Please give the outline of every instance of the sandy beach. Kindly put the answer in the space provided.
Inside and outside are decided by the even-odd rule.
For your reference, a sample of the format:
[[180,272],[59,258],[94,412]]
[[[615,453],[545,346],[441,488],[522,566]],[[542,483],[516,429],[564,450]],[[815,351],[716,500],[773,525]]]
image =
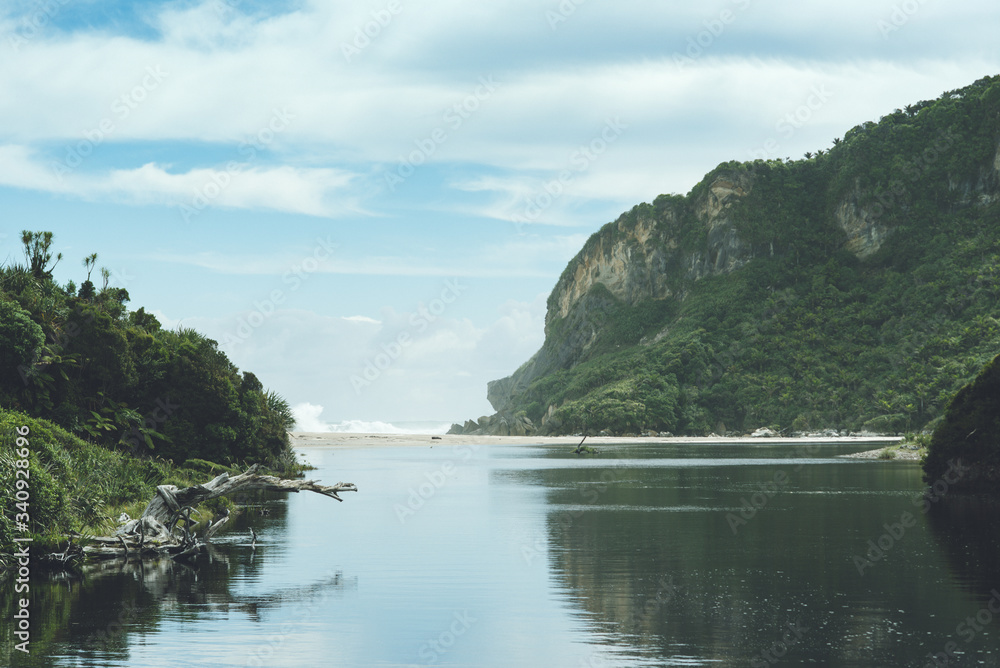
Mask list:
[[[462,435],[396,434],[351,433],[326,433],[292,432],[292,446],[356,448],[395,446],[443,446],[500,444],[507,445],[577,445],[582,438],[578,436],[484,436]],[[747,443],[767,444],[786,443],[790,444],[805,443],[882,444],[900,442],[900,437],[847,437],[807,438],[776,437],[768,438],[736,437],[588,437],[585,444],[595,446],[617,444],[645,444],[668,443],[672,444]]]

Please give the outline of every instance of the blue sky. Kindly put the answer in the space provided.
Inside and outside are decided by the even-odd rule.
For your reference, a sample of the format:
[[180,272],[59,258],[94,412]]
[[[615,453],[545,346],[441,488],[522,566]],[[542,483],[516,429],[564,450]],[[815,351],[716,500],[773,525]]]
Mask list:
[[55,273],[60,280],[83,280],[82,258],[93,251],[139,306],[157,314],[165,326],[192,326],[215,338],[238,366],[253,372],[298,407],[304,428],[345,421],[462,420],[490,412],[485,383],[515,370],[542,344],[545,299],[565,265],[592,232],[630,208],[663,193],[685,193],[721,161],[794,156],[826,147],[855,125],[1000,71],[995,35],[1000,8],[982,0],[845,1],[800,3],[730,0],[705,3],[512,0],[500,3],[392,0],[343,2],[19,0],[0,4],[0,259],[20,261],[19,230],[52,230],[64,259]]

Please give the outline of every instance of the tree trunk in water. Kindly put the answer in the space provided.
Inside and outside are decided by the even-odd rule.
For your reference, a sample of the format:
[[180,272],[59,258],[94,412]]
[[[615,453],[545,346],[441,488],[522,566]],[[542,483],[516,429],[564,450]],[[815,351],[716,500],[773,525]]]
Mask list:
[[[186,558],[197,554],[206,543],[190,532],[193,523],[190,516],[198,504],[216,497],[253,490],[286,491],[290,492],[309,491],[316,492],[340,501],[339,492],[358,491],[353,483],[338,483],[332,486],[319,485],[316,481],[284,479],[257,473],[260,465],[254,465],[244,473],[234,476],[224,473],[206,483],[180,489],[172,485],[158,485],[156,495],[150,500],[140,518],[128,521],[117,531],[115,536],[93,538],[95,544],[83,548],[83,553],[99,557],[127,556],[130,552],[139,556],[167,554],[176,558]],[[204,537],[206,542],[228,518],[228,514],[206,529]],[[184,524],[178,531],[177,526],[182,520]]]

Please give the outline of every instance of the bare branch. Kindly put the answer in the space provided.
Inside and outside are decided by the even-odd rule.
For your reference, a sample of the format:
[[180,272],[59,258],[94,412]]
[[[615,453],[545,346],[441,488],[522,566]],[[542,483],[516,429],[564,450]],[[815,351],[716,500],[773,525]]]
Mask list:
[[[168,554],[177,560],[195,556],[206,544],[190,533],[191,512],[198,513],[196,506],[205,501],[238,492],[261,490],[290,492],[311,491],[341,501],[340,492],[357,491],[355,484],[339,482],[331,486],[322,485],[313,480],[291,480],[258,473],[260,465],[254,465],[244,473],[234,476],[224,473],[206,483],[180,489],[172,485],[160,485],[139,518],[128,522],[112,537],[97,537],[92,540],[97,544],[84,547],[85,554],[100,557],[116,557],[128,554],[130,548],[141,556],[146,553],[158,555]],[[230,518],[228,511],[206,530],[204,538],[207,542]],[[180,519],[185,520],[179,536],[174,530]]]

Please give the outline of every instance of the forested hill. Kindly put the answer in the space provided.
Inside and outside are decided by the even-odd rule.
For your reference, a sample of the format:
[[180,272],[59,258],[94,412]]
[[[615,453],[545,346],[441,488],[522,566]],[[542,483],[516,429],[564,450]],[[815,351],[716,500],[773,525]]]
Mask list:
[[763,425],[798,431],[831,428],[885,432],[916,431],[941,415],[951,397],[1000,351],[1000,77],[994,76],[851,129],[830,148],[794,161],[776,160],[721,164],[685,196],[663,195],[633,208],[592,236],[567,267],[549,297],[543,348],[510,377],[489,383],[488,398],[501,416],[526,417],[543,433],[609,430],[617,434],[650,430],[689,434],[748,430]]
[[23,232],[21,236],[23,249],[3,249],[9,259],[23,250],[25,263],[0,267],[0,411],[13,410],[49,421],[90,442],[139,456],[155,456],[181,463],[190,458],[218,463],[259,462],[281,470],[294,461],[286,430],[294,423],[287,401],[267,390],[251,372],[240,373],[214,341],[191,329],[165,330],[143,307],[130,312],[128,291],[109,285],[109,274],[102,270],[103,286],[97,287],[91,280],[98,254],[82,258],[81,283],[57,284],[50,270],[60,261],[51,232]]

